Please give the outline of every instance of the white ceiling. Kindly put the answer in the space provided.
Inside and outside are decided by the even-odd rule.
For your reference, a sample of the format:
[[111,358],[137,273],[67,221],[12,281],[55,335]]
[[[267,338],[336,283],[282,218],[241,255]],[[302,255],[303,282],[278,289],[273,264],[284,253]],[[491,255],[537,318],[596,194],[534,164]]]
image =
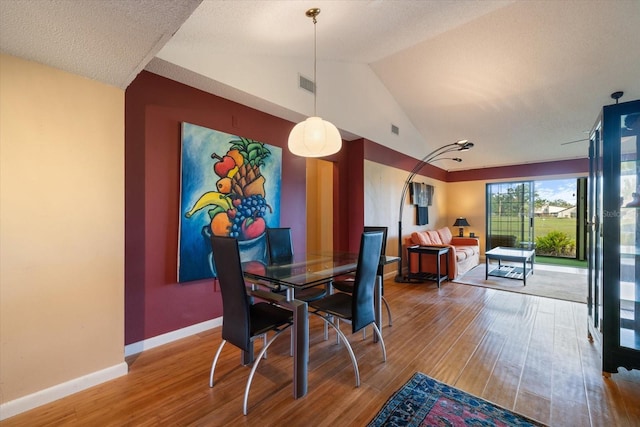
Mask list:
[[[318,114],[334,122],[347,140],[361,136],[418,158],[433,148],[465,137],[477,145],[463,156],[464,163],[440,162],[439,167],[454,170],[586,157],[587,142],[563,143],[586,138],[601,106],[613,103],[611,92],[624,90],[622,102],[640,98],[640,0],[528,0],[508,1],[478,0],[258,1],[186,0],[50,0],[0,0],[0,50],[125,89],[143,68],[292,121],[313,113],[313,98],[297,88],[297,74],[313,77],[313,24],[303,13],[312,6],[321,8],[317,26],[317,48]],[[400,127],[400,136],[390,134],[391,123]]]

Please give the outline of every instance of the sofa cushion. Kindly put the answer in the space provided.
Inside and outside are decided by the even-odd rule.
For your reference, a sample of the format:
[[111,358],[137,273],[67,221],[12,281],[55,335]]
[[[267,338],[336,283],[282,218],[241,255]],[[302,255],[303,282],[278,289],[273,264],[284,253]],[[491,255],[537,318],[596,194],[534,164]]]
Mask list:
[[413,244],[416,244],[422,246],[428,246],[432,244],[430,239],[426,232],[413,232],[411,236],[411,240]]
[[437,232],[443,244],[451,244],[452,238],[452,234],[449,228],[448,227],[444,227],[438,230],[437,231]]
[[437,231],[433,230],[427,230],[426,233],[431,241],[431,244],[438,245],[442,245],[443,243]]
[[477,238],[465,237],[460,237],[454,236],[452,239],[451,244],[457,246],[463,246],[478,247],[479,243]]

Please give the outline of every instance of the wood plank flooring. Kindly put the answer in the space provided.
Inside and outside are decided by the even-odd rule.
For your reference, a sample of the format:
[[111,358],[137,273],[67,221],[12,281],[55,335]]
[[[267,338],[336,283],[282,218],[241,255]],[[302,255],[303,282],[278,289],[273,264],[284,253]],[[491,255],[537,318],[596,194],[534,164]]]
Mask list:
[[210,389],[208,383],[210,365],[220,340],[220,327],[128,358],[130,371],[128,375],[3,421],[1,426],[226,426],[233,425],[288,426],[365,426],[391,395],[417,371],[552,426],[640,426],[640,372],[624,370],[608,379],[601,376],[599,352],[587,341],[587,305],[448,282],[439,289],[433,284],[398,284],[389,279],[385,284],[385,296],[392,308],[393,326],[388,326],[385,312],[383,334],[387,350],[387,362],[383,364],[380,346],[372,343],[370,330],[365,341],[360,333],[349,336],[360,366],[361,386],[356,389],[353,370],[345,347],[336,343],[334,333],[324,342],[321,321],[313,316],[310,321],[309,395],[297,400],[292,398],[292,360],[289,356],[288,333],[276,341],[258,369],[250,392],[248,417],[242,416],[242,400],[249,369],[239,365],[239,349],[226,345],[216,371],[216,386]]

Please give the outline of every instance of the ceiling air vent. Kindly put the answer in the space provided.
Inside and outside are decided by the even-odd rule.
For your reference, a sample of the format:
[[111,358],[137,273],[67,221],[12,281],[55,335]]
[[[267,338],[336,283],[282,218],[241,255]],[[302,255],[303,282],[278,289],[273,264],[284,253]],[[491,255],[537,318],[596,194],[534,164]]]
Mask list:
[[399,135],[399,127],[393,124],[391,124],[391,132],[396,135]]
[[299,87],[311,93],[315,93],[315,86],[314,81],[305,77],[301,75],[299,75]]

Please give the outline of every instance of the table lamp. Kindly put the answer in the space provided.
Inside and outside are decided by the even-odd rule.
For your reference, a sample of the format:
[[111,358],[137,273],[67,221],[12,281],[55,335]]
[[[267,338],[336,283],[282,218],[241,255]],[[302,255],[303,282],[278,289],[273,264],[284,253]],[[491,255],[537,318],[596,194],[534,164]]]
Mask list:
[[459,227],[459,237],[463,237],[464,233],[464,228],[462,227],[466,227],[470,226],[470,225],[467,220],[463,217],[458,217],[453,225],[453,226],[458,227]]

